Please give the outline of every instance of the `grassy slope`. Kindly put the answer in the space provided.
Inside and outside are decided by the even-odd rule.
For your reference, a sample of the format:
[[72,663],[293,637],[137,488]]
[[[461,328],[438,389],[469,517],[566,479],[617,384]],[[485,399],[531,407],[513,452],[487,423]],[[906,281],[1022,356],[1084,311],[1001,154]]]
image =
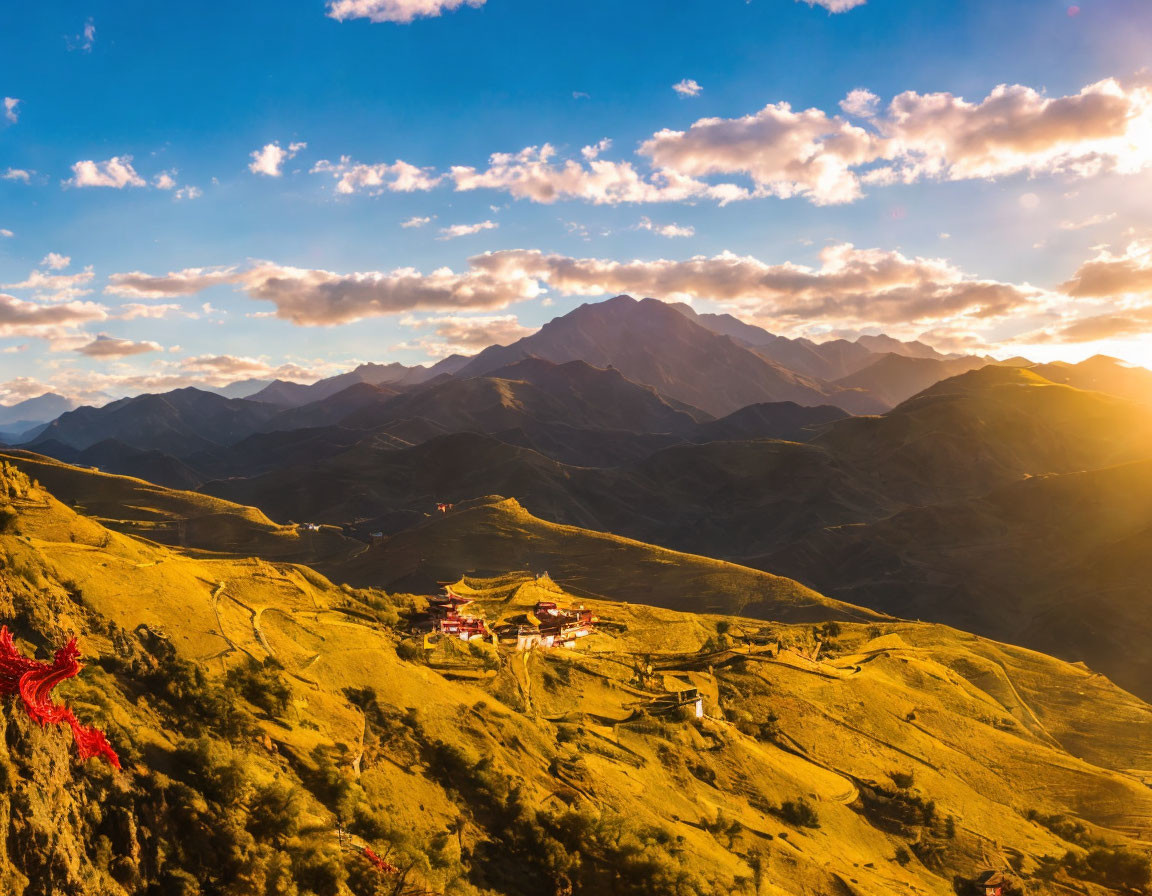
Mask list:
[[534,517],[512,499],[489,498],[471,502],[396,535],[340,566],[338,574],[352,583],[396,589],[434,589],[439,582],[452,580],[462,572],[483,576],[515,569],[527,572],[548,571],[555,580],[581,594],[684,611],[734,614],[782,620],[879,619],[880,615],[829,599],[791,580],[706,557],[680,553],[614,535],[550,523]]
[[[283,711],[256,715],[261,737],[208,735],[245,770],[237,787],[234,774],[188,772],[181,720],[190,710],[149,692],[139,664],[102,662],[60,689],[86,719],[101,722],[125,757],[127,772],[113,779],[97,766],[69,767],[66,734],[29,727],[11,707],[2,714],[10,735],[0,757],[10,785],[0,808],[17,816],[0,871],[17,894],[22,871],[35,871],[28,893],[133,892],[125,881],[167,881],[162,892],[263,892],[276,867],[304,892],[369,893],[354,855],[338,856],[334,812],[353,819],[358,844],[368,842],[411,871],[410,882],[444,893],[549,893],[565,874],[580,893],[952,893],[953,878],[1010,861],[1031,874],[1040,855],[1061,855],[1072,846],[1024,815],[1027,810],[1074,814],[1113,844],[1152,837],[1152,792],[1139,778],[1152,768],[1152,709],[1083,669],[936,626],[893,622],[844,626],[826,662],[813,663],[786,649],[778,659],[742,644],[762,623],[584,599],[607,624],[577,652],[511,653],[438,646],[430,664],[405,660],[383,596],[337,588],[302,566],[187,555],[107,530],[6,470],[2,478],[17,517],[0,539],[5,601],[27,649],[79,630],[89,657],[147,657],[137,626],[145,624],[216,679],[248,656],[277,658],[292,696]],[[556,586],[515,576],[468,583],[492,618],[519,613]],[[711,717],[700,723],[664,722],[636,711],[651,697],[682,682],[701,688]],[[877,816],[876,789],[935,801],[935,823],[894,824]],[[258,825],[257,798],[275,783],[299,800],[291,815],[305,822],[292,832]],[[186,793],[187,812],[200,813],[158,853],[150,835]],[[816,808],[820,828],[797,828],[770,810],[798,798]],[[811,643],[811,629],[773,624],[767,633],[801,650]],[[245,881],[225,876],[236,856],[213,845],[226,834],[243,845]],[[345,696],[345,688],[374,688],[377,700],[365,714]],[[321,752],[339,788],[318,785]],[[903,792],[894,786],[892,772],[914,776]],[[200,851],[178,851],[212,832]],[[1033,892],[1067,892],[1038,881]],[[705,587],[733,587],[713,578]]]
[[291,562],[341,561],[362,549],[362,543],[346,538],[333,528],[310,533],[294,525],[277,525],[259,510],[195,492],[169,489],[132,477],[102,473],[24,451],[0,452],[0,457],[45,486],[58,499],[112,529],[168,545],[242,557],[255,556]]

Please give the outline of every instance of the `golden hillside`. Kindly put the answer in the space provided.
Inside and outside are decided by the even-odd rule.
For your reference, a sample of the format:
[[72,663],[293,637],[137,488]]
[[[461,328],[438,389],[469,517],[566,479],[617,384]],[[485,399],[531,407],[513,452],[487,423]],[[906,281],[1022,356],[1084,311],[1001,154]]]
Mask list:
[[792,580],[723,561],[669,550],[615,535],[547,522],[531,515],[516,500],[492,497],[459,504],[445,515],[435,514],[422,524],[391,537],[340,566],[338,574],[350,583],[406,590],[432,588],[463,573],[484,576],[515,570],[528,574],[545,571],[573,593],[631,603],[641,603],[683,611],[731,614],[790,621],[875,620],[884,616],[828,598]]
[[260,510],[191,491],[164,488],[144,480],[65,463],[33,452],[8,449],[0,454],[0,458],[43,484],[58,500],[111,529],[175,547],[236,556],[258,556],[268,559],[312,563],[343,560],[363,549],[363,543],[344,537],[336,527],[327,526],[312,530],[298,524],[276,525]]
[[[102,725],[124,761],[124,773],[72,762],[66,733],[34,727],[10,702],[3,707],[0,767],[7,782],[0,809],[12,826],[0,856],[0,880],[11,893],[221,893],[666,894],[947,894],[985,868],[1016,870],[1033,893],[1104,893],[1138,874],[1152,827],[1152,709],[1088,670],[941,627],[899,622],[827,625],[817,659],[813,628],[594,600],[521,572],[463,581],[492,620],[524,611],[544,595],[594,609],[601,627],[576,650],[514,650],[409,637],[404,619],[425,599],[341,588],[303,566],[183,552],[111,530],[76,513],[9,465],[0,470],[6,502],[0,539],[4,611],[27,654],[78,632],[90,666],[59,692],[84,720]],[[655,712],[660,696],[687,686],[699,689],[708,715],[700,720]],[[378,874],[361,857],[368,844],[404,875]],[[699,589],[734,586],[716,577],[697,581]]]

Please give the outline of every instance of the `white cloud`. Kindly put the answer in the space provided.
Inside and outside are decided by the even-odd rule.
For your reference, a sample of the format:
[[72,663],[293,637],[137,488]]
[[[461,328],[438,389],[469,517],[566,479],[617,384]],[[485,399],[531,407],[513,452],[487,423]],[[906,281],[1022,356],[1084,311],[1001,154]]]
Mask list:
[[77,187],[106,187],[120,189],[128,186],[137,187],[147,186],[145,182],[132,167],[132,156],[117,156],[102,162],[88,160],[76,162],[72,167],[73,177],[65,182],[65,185]]
[[202,190],[197,186],[186,185],[176,190],[173,197],[177,200],[193,200],[199,198],[203,195]]
[[110,276],[104,290],[106,294],[141,299],[155,299],[194,294],[213,286],[235,283],[240,275],[235,267],[218,268],[190,268],[160,276],[154,276],[138,272],[117,273]]
[[860,181],[853,168],[878,158],[881,139],[864,129],[816,109],[794,112],[788,103],[769,104],[758,113],[735,119],[705,118],[694,123],[687,131],[661,130],[641,145],[640,153],[649,157],[657,168],[696,178],[718,174],[751,176],[759,194],[784,198],[805,194],[821,205],[853,201],[861,195]]
[[1152,239],[1132,241],[1122,253],[1115,254],[1106,248],[1101,249],[1095,257],[1081,265],[1071,279],[1062,285],[1062,289],[1073,298],[1111,298],[1125,296],[1134,296],[1152,300]]
[[[823,249],[818,268],[792,263],[769,264],[753,257],[728,253],[684,259],[622,262],[513,249],[474,255],[462,273],[443,268],[426,275],[408,267],[390,272],[337,273],[258,262],[247,268],[194,269],[159,277],[137,274],[112,276],[108,290],[142,290],[149,295],[187,294],[220,282],[231,282],[255,299],[273,302],[278,317],[306,326],[326,326],[408,311],[493,311],[552,292],[560,295],[592,297],[620,293],[674,300],[708,300],[779,330],[815,336],[832,328],[888,328],[911,338],[928,327],[949,332],[977,330],[984,334],[1052,297],[1038,288],[973,277],[942,258],[905,257],[902,253],[840,244]],[[462,345],[461,337],[438,334],[434,343]]]
[[1095,256],[1081,264],[1070,279],[1060,286],[1061,291],[1075,301],[1066,301],[1054,307],[1049,317],[1056,319],[1022,337],[1020,341],[1034,343],[1079,343],[1132,338],[1152,333],[1152,238],[1132,241],[1120,252],[1114,252],[1106,247],[1099,248]]
[[8,167],[3,174],[0,174],[0,179],[15,181],[20,181],[24,183],[30,183],[32,172],[28,170]]
[[152,182],[155,187],[162,190],[172,190],[176,188],[177,184],[174,175],[178,172],[175,169],[161,172],[154,177]]
[[[175,314],[181,313],[183,309],[179,304],[158,304],[126,303],[120,307],[120,312],[117,316],[120,320],[149,319],[162,319]],[[198,316],[193,313],[185,316],[194,317]]]
[[820,6],[832,13],[840,13],[845,12],[865,4],[867,0],[802,0],[810,6]]
[[[1069,96],[1051,98],[1022,85],[1001,85],[975,104],[948,93],[920,94],[910,90],[895,97],[883,113],[869,117],[864,128],[814,108],[795,113],[787,103],[770,104],[757,113],[736,119],[702,118],[685,131],[663,130],[644,143],[639,151],[655,165],[690,177],[743,174],[753,178],[759,194],[783,196],[806,195],[820,205],[851,201],[861,195],[863,184],[909,183],[926,178],[954,180],[1000,177],[1017,173],[1089,176],[1106,171],[1130,173],[1152,166],[1152,88],[1140,82],[1125,86],[1115,79],[1105,79]],[[870,98],[854,90],[844,102],[854,112],[874,105]]]
[[54,270],[61,270],[69,266],[71,262],[71,257],[54,252],[49,252],[40,263],[40,266],[50,268]]
[[668,238],[687,237],[691,237],[695,235],[695,229],[691,226],[684,226],[673,223],[662,225],[656,225],[647,217],[643,217],[635,229],[649,231]]
[[419,350],[431,357],[442,357],[453,354],[471,354],[494,344],[509,344],[534,332],[533,328],[522,325],[514,315],[465,316],[453,315],[421,319],[407,318],[400,323],[415,329],[432,329],[431,335],[419,338],[415,343],[404,344],[403,348]]
[[1092,215],[1084,219],[1074,220],[1065,220],[1060,222],[1059,227],[1063,230],[1078,230],[1091,228],[1112,221],[1117,217],[1117,213],[1101,214]]
[[[550,143],[490,155],[486,168],[455,164],[444,174],[403,161],[367,165],[342,156],[338,162],[321,161],[311,170],[333,175],[338,193],[430,190],[447,180],[458,191],[490,189],[543,204],[575,199],[598,204],[681,202],[707,199],[723,203],[761,197],[804,197],[820,205],[854,202],[866,188],[921,181],[999,178],[1015,174],[1087,177],[1107,172],[1132,173],[1152,167],[1152,83],[1146,79],[1123,82],[1112,77],[1087,86],[1075,94],[1052,98],[1023,85],[1001,85],[975,103],[949,93],[902,92],[882,109],[879,96],[857,87],[840,103],[843,115],[812,108],[795,111],[788,102],[771,103],[754,113],[736,118],[702,118],[682,130],[662,129],[641,143],[638,153],[649,170],[633,162],[603,158],[611,143],[606,140],[582,148],[578,157],[562,158]],[[736,182],[712,182],[715,177],[736,178]]]
[[401,227],[406,229],[421,228],[432,222],[432,217],[424,216],[425,217],[415,216],[408,219],[401,224]]
[[684,79],[672,86],[673,90],[682,97],[696,97],[702,92],[703,88],[699,83],[692,79]]
[[924,326],[960,320],[993,321],[1034,302],[1041,292],[1030,287],[973,278],[943,259],[910,258],[900,253],[841,244],[824,248],[818,269],[792,263],[770,265],[753,257],[724,253],[712,257],[698,256],[682,261],[665,260],[621,262],[591,258],[580,259],[528,250],[508,250],[472,257],[470,266],[498,278],[534,278],[560,294],[588,296],[621,293],[672,300],[701,299],[718,302],[780,329],[800,330],[812,324],[861,327],[896,324]]
[[494,189],[506,191],[514,197],[548,204],[563,199],[581,199],[596,204],[683,201],[707,197],[723,203],[751,196],[747,189],[729,184],[710,185],[671,170],[660,170],[651,175],[641,174],[630,162],[618,162],[598,158],[605,142],[583,150],[584,162],[573,160],[555,161],[556,149],[549,144],[528,147],[517,153],[497,153],[490,156],[488,169],[482,171],[466,166],[455,166],[450,171],[456,190]]
[[375,23],[391,22],[408,24],[417,18],[439,16],[446,11],[454,11],[462,6],[481,7],[486,0],[328,0],[328,16],[340,21],[363,18]]
[[258,262],[247,268],[195,268],[156,277],[138,272],[111,275],[104,292],[139,298],[155,298],[193,294],[209,287],[231,282],[254,299],[273,302],[278,317],[306,326],[329,326],[408,311],[496,310],[538,296],[542,289],[534,279],[513,273],[497,276],[481,271],[455,273],[445,267],[425,274],[409,267],[386,272],[372,271],[346,274]]
[[83,270],[72,274],[48,274],[39,270],[32,271],[24,281],[14,283],[0,284],[2,288],[33,291],[38,298],[47,298],[54,301],[62,301],[77,298],[91,293],[87,286],[95,275],[90,265]]
[[35,398],[52,391],[52,387],[28,377],[18,377],[0,384],[0,402],[7,404],[13,404],[31,398]]
[[251,172],[271,177],[281,177],[284,163],[292,158],[308,145],[304,142],[293,142],[286,148],[281,147],[278,141],[266,144],[262,149],[250,153],[251,162],[248,167]]
[[146,341],[139,342],[126,339],[100,334],[91,341],[75,349],[76,352],[95,358],[120,358],[163,350],[161,346],[154,342]]
[[69,329],[78,325],[107,318],[107,313],[103,306],[86,301],[44,302],[22,300],[10,295],[0,293],[0,337],[23,336],[32,336],[49,339],[61,335]]
[[19,110],[18,108],[21,103],[20,99],[12,97],[4,97],[2,102],[5,119],[14,124],[18,122],[19,118]]
[[860,118],[870,118],[874,116],[880,103],[880,97],[865,88],[856,88],[851,91],[839,104],[843,112],[849,115]]
[[83,52],[90,52],[94,46],[96,35],[96,29],[92,18],[88,18],[80,34],[65,39],[68,50],[79,50]]
[[0,228],[0,238],[11,238],[15,236],[14,232],[9,229],[4,228]]
[[435,188],[444,177],[435,175],[427,169],[423,169],[399,160],[392,164],[367,164],[353,162],[349,157],[345,156],[335,163],[325,160],[318,161],[312,169],[312,173],[330,173],[336,180],[336,193],[351,194],[362,191],[375,195],[386,191],[399,192],[427,191]]
[[484,231],[497,229],[500,225],[490,220],[487,220],[472,224],[459,224],[441,228],[439,240],[449,240],[478,233]]

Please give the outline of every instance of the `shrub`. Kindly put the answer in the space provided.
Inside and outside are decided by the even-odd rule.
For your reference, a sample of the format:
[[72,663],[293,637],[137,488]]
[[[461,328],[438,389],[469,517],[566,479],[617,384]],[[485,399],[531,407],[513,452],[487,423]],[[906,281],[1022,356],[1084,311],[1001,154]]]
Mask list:
[[1065,855],[1063,863],[1069,874],[1080,879],[1094,882],[1115,889],[1145,890],[1152,881],[1152,864],[1147,854],[1121,846],[1099,846],[1082,855],[1070,851]]
[[283,666],[272,657],[268,657],[262,663],[250,658],[242,665],[229,671],[227,678],[228,684],[236,690],[249,702],[275,717],[283,716],[291,700],[292,693],[282,674]]
[[814,807],[803,798],[795,800],[787,800],[771,812],[785,822],[795,827],[816,828],[820,827],[818,815]]
[[397,646],[396,651],[398,656],[402,659],[411,662],[421,663],[425,662],[425,652],[422,641],[411,639],[402,641]]
[[915,778],[914,772],[906,772],[892,771],[889,775],[896,787],[905,790],[913,786]]

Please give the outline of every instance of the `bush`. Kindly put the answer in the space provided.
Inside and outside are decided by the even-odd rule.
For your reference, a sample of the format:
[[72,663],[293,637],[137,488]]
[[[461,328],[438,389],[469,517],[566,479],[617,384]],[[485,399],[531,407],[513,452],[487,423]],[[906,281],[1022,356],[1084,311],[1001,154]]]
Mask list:
[[283,716],[291,700],[292,693],[282,674],[283,666],[272,657],[268,657],[261,663],[249,657],[245,664],[228,672],[227,679],[228,684],[239,692],[247,701],[275,717]]
[[1091,849],[1081,856],[1069,851],[1064,858],[1063,863],[1069,874],[1080,879],[1094,882],[1113,889],[1145,890],[1152,881],[1152,864],[1147,854],[1121,846],[1110,847],[1102,846]]
[[913,786],[915,778],[914,772],[905,773],[897,771],[892,771],[889,775],[896,787],[905,790]]
[[787,800],[771,812],[785,822],[795,827],[816,828],[820,827],[818,815],[814,807],[803,798],[795,800]]
[[396,648],[397,655],[402,659],[411,662],[421,663],[425,662],[425,651],[421,640],[408,639],[400,642]]

